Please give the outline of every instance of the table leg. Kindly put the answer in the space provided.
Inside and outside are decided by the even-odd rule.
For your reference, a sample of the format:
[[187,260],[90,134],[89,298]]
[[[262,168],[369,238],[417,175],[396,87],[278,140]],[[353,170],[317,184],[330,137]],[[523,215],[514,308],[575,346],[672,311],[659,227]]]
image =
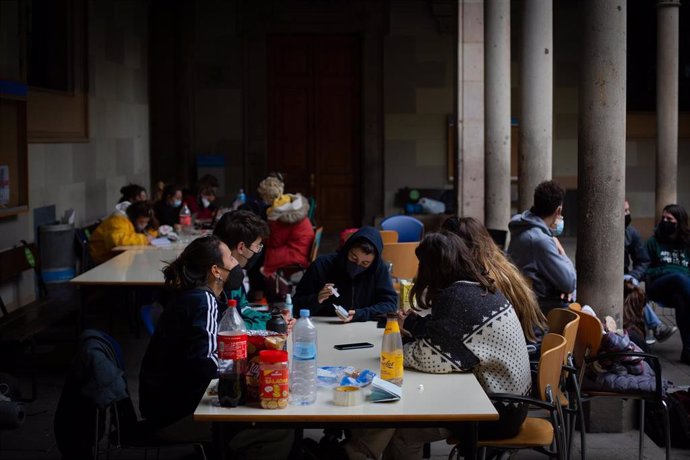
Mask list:
[[468,436],[469,442],[467,448],[467,454],[465,459],[469,459],[476,460],[478,457],[478,449],[477,445],[478,441],[478,422],[470,422],[468,428]]

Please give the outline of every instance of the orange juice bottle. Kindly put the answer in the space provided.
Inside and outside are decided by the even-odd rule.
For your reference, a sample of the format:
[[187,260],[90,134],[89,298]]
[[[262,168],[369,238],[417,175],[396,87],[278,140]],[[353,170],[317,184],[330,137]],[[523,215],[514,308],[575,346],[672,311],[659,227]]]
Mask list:
[[403,377],[403,351],[401,335],[396,313],[389,313],[387,317],[387,321],[384,334],[380,359],[380,372],[381,378],[402,387]]

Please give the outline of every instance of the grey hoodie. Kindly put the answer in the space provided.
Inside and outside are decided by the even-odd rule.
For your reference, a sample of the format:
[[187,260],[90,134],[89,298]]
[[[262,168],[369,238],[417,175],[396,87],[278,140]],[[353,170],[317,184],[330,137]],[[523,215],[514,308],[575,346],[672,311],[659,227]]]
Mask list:
[[543,220],[528,210],[523,213],[515,215],[509,223],[509,229],[511,233],[511,239],[508,251],[508,255],[523,274],[533,281],[533,289],[539,299],[558,298],[563,293],[572,293],[576,286],[576,272],[571,260],[566,256],[559,253],[551,231]]

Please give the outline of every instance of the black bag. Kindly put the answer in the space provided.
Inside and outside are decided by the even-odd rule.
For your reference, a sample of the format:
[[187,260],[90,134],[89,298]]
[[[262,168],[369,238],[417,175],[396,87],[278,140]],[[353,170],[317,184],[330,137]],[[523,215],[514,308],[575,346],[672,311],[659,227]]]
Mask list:
[[[671,446],[675,448],[686,448],[690,447],[690,393],[686,390],[679,390],[671,393],[667,393],[665,400],[668,406],[669,414],[671,437]],[[656,407],[648,402],[646,406],[645,421],[645,433],[660,447],[665,447],[665,439],[663,431],[663,411],[660,407]]]

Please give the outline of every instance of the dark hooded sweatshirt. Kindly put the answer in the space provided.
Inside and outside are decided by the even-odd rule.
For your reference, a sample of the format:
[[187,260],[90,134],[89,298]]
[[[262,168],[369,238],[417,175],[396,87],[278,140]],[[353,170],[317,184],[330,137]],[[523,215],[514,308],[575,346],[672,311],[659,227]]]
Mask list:
[[[383,244],[378,230],[372,227],[363,227],[352,235],[337,253],[318,257],[309,267],[297,288],[293,301],[296,312],[300,309],[309,309],[312,315],[327,316],[335,316],[333,304],[340,305],[347,310],[356,310],[353,321],[367,321],[397,310],[397,295],[393,287],[390,275],[387,268],[381,259]],[[365,270],[352,278],[347,271],[347,255],[354,242],[364,238],[376,248],[376,255],[372,264]],[[333,283],[337,289],[340,297],[330,296],[322,304],[318,303],[318,293],[326,283]]]

